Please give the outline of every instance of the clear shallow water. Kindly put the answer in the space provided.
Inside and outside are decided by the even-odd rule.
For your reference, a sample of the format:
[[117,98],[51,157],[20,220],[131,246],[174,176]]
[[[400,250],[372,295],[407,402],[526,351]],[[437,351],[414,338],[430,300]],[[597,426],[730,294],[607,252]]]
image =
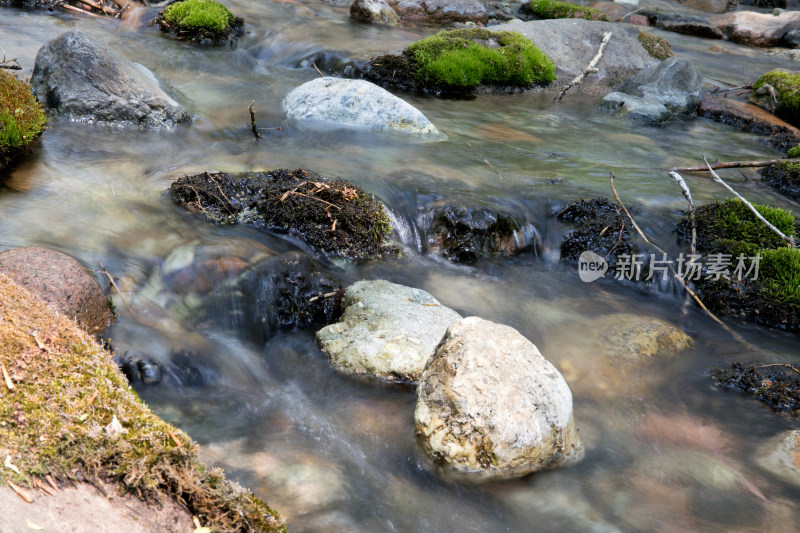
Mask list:
[[[14,170],[0,191],[0,247],[35,245],[56,248],[123,278],[134,313],[117,301],[121,318],[110,334],[116,345],[163,360],[185,351],[204,368],[206,386],[145,386],[139,392],[160,415],[182,427],[201,443],[204,455],[280,509],[294,531],[792,531],[800,518],[797,492],[760,469],[754,461],[759,444],[798,422],[741,396],[715,391],[707,370],[736,359],[798,362],[797,337],[735,322],[730,325],[758,350],[737,342],[694,309],[683,315],[681,295],[606,282],[583,285],[573,270],[557,263],[558,242],[564,227],[550,219],[550,209],[562,201],[608,194],[608,171],[614,169],[621,197],[649,213],[638,222],[659,242],[674,249],[673,221],[685,204],[664,169],[701,163],[701,153],[727,160],[780,156],[754,137],[702,119],[653,127],[624,123],[596,109],[592,98],[569,94],[559,106],[538,95],[482,96],[464,101],[405,96],[446,134],[446,140],[428,142],[386,134],[309,130],[282,123],[280,101],[290,89],[318,75],[311,69],[294,68],[301,58],[323,50],[345,51],[358,56],[401,47],[432,30],[378,28],[349,22],[347,11],[317,2],[293,3],[230,2],[230,7],[252,24],[236,49],[200,49],[164,38],[144,23],[155,14],[146,10],[125,25],[10,9],[0,11],[0,47],[30,70],[39,45],[71,27],[80,27],[135,61],[146,65],[182,92],[195,117],[194,125],[171,132],[140,132],[53,122],[36,156]],[[204,303],[200,281],[219,287],[230,280],[224,275],[186,282],[170,274],[193,260],[235,256],[250,261],[298,249],[288,240],[246,228],[214,227],[173,205],[163,193],[172,178],[202,170],[258,170],[304,167],[324,174],[346,176],[383,199],[399,220],[414,221],[420,210],[440,202],[490,205],[523,214],[543,238],[541,254],[463,268],[418,253],[408,230],[399,236],[409,245],[404,257],[359,265],[323,262],[321,267],[345,282],[381,278],[426,289],[455,310],[511,325],[531,339],[566,376],[575,396],[575,416],[587,447],[587,458],[577,466],[486,486],[447,485],[437,480],[413,441],[413,389],[345,379],[331,370],[309,331],[282,332],[263,344],[227,327],[198,322],[192,313]],[[650,361],[608,363],[597,357],[599,338],[592,330],[593,319],[612,312],[658,316],[677,324],[694,337],[696,346],[682,354]],[[729,44],[666,34],[677,51],[693,59],[707,77],[742,85],[771,67],[791,67],[792,63]],[[752,172],[726,174],[747,198],[800,210],[759,183]],[[698,202],[724,197],[722,191],[704,177],[685,175]],[[257,143],[250,134],[247,104],[254,99],[260,128],[284,126]]]

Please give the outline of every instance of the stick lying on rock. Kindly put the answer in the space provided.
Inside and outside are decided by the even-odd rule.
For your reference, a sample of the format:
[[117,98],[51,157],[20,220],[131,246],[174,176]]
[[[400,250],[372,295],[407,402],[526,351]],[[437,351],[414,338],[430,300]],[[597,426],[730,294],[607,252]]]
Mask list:
[[604,49],[612,36],[612,32],[605,32],[602,37],[601,43],[595,56],[590,62],[585,70],[562,88],[558,95],[554,98],[554,102],[559,102],[566,92],[573,86],[581,82],[588,74],[595,73],[599,70],[596,67],[597,63],[602,57]]
[[738,161],[718,163],[711,165],[692,167],[683,167],[670,169],[671,171],[684,172],[709,172],[714,170],[730,168],[753,168],[764,167],[783,162],[784,163],[795,163],[800,162],[800,158],[788,158],[786,159],[760,160],[750,161]]

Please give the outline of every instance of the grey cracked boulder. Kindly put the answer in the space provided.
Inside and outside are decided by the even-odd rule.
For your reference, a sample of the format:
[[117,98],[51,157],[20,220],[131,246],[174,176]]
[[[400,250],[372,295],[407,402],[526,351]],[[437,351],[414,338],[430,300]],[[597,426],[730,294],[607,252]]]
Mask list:
[[427,362],[434,354],[449,325],[461,318],[459,314],[440,303],[425,291],[392,283],[382,280],[372,281],[360,281],[347,288],[343,302],[343,313],[339,322],[323,328],[316,333],[317,341],[323,352],[327,354],[336,369],[346,374],[372,376],[390,381],[416,382]]
[[691,114],[695,112],[700,102],[703,82],[702,77],[695,66],[688,60],[675,57],[671,57],[638,73],[622,85],[620,92],[662,104],[671,111],[677,113]]
[[536,346],[512,328],[475,317],[467,317],[451,325],[433,357],[424,370],[417,389],[418,398],[415,413],[415,431],[424,450],[437,462],[444,466],[443,474],[477,480],[498,479],[519,477],[543,469],[578,461],[583,456],[583,445],[575,427],[571,392],[565,380],[555,367],[542,356]]
[[79,30],[70,30],[44,45],[37,54],[32,78],[35,94],[55,113],[73,120],[94,123],[141,126],[151,128],[173,128],[176,124],[191,121],[190,114],[169,94],[170,89],[150,70],[140,64],[129,61]]
[[288,118],[321,123],[330,123],[357,128],[400,131],[421,134],[438,134],[438,130],[419,110],[375,84],[362,80],[322,77],[307,82],[291,91],[283,101],[283,109]]

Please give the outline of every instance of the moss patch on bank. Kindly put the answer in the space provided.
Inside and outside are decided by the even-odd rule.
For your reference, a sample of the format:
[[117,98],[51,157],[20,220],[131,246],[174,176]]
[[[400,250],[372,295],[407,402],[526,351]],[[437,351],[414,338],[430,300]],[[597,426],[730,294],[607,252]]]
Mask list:
[[[729,262],[730,275],[711,280],[705,275],[693,281],[702,300],[712,311],[730,316],[738,316],[764,325],[800,332],[800,250],[787,247],[785,242],[756,217],[743,202],[736,200],[716,202],[699,207],[695,214],[697,230],[697,250],[707,259],[718,254]],[[799,235],[798,221],[791,212],[769,206],[754,205],[760,214],[787,236]],[[690,223],[686,216],[679,224],[679,233],[687,242],[690,237]],[[750,270],[755,256],[760,256],[757,273]],[[744,269],[737,275],[733,275],[742,255]]]
[[187,435],[155,416],[130,388],[110,355],[72,321],[54,313],[31,293],[0,273],[0,361],[13,387],[0,380],[0,457],[8,457],[19,473],[7,468],[0,469],[0,482],[11,481],[25,487],[33,487],[43,476],[50,475],[65,482],[87,479],[100,479],[113,482],[123,491],[156,501],[166,497],[184,502],[191,513],[216,532],[259,532],[286,531],[276,513],[262,501],[226,479],[220,470],[207,468],[197,459],[196,446]]
[[176,202],[201,212],[207,219],[221,224],[240,223],[250,224],[262,230],[289,233],[325,253],[352,258],[371,258],[393,250],[385,243],[391,232],[391,224],[381,203],[369,195],[361,188],[341,178],[333,179],[324,178],[302,169],[293,170],[279,169],[275,171],[234,175],[223,173],[204,173],[180,178],[171,185],[170,194]]
[[235,17],[227,7],[215,0],[183,0],[172,4],[159,14],[158,23],[161,30],[177,38],[190,40],[205,44],[220,44],[232,37],[242,36],[243,30],[243,19]]
[[480,86],[527,87],[536,84],[547,84],[555,79],[555,66],[538,47],[521,34],[514,32],[494,32],[483,29],[460,29],[441,32],[412,44],[400,55],[385,55],[372,59],[364,76],[380,84],[439,94],[457,94],[468,93]]
[[638,39],[649,55],[661,61],[674,56],[671,45],[667,39],[645,32],[639,32]]
[[43,106],[32,93],[32,88],[30,84],[1,69],[0,70],[0,170],[16,162],[20,157],[26,153],[43,132],[47,120]]
[[555,0],[533,0],[522,5],[520,9],[521,13],[541,19],[550,19],[573,18],[610,22],[610,18],[600,10],[572,3]]

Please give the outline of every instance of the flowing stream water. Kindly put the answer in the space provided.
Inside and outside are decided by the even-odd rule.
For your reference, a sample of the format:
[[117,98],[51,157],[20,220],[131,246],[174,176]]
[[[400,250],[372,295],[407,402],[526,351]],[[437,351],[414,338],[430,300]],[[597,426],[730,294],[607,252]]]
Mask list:
[[[0,189],[0,247],[43,246],[63,251],[98,269],[101,262],[126,287],[131,311],[116,297],[120,319],[110,332],[113,344],[165,362],[179,354],[199,371],[201,377],[136,388],[156,413],[185,430],[201,444],[202,455],[279,509],[293,531],[445,532],[478,531],[795,531],[800,521],[800,492],[758,467],[759,445],[798,422],[745,396],[716,389],[708,372],[735,360],[800,362],[796,336],[735,321],[727,321],[748,343],[740,343],[694,308],[683,313],[683,297],[676,290],[613,282],[581,283],[574,268],[558,262],[558,243],[566,227],[554,221],[551,211],[563,201],[609,195],[608,175],[613,168],[622,199],[641,208],[643,230],[673,251],[677,246],[674,224],[686,204],[665,168],[702,163],[701,153],[724,161],[781,157],[755,136],[704,119],[678,120],[659,127],[627,123],[598,109],[594,98],[569,93],[559,105],[546,96],[526,94],[453,99],[400,95],[427,115],[447,137],[434,142],[385,133],[299,129],[283,122],[280,101],[293,88],[317,76],[313,68],[298,65],[313,53],[333,50],[357,57],[402,48],[435,28],[386,28],[351,22],[347,11],[315,0],[229,0],[230,10],[246,19],[247,31],[237,47],[201,48],[165,38],[151,25],[155,10],[142,10],[123,23],[8,8],[0,9],[0,47],[30,72],[41,44],[76,26],[160,75],[181,93],[194,116],[193,125],[172,132],[138,131],[53,121],[35,155],[12,171]],[[458,312],[510,325],[532,340],[564,374],[573,391],[576,421],[588,450],[582,463],[512,481],[474,486],[441,482],[413,439],[414,389],[342,377],[331,368],[308,330],[277,332],[264,342],[226,324],[224,317],[238,313],[239,299],[217,310],[218,319],[199,323],[194,314],[208,293],[228,281],[224,274],[188,280],[169,274],[199,261],[305,252],[288,239],[243,227],[217,227],[174,205],[164,193],[173,178],[205,170],[238,171],[283,168],[303,168],[349,178],[384,201],[397,221],[395,237],[405,248],[400,257],[359,264],[317,258],[322,269],[347,283],[360,279],[383,279],[424,289]],[[424,253],[416,222],[422,209],[444,202],[497,207],[527,220],[542,242],[538,253],[460,267]],[[592,323],[611,312],[658,317],[678,325],[694,338],[694,347],[682,353],[640,362],[605,362],[596,356],[605,339]],[[691,58],[706,77],[741,86],[774,67],[797,68],[797,63],[725,42],[662,33],[680,56]],[[800,207],[773,192],[750,170],[725,174],[748,199],[784,207],[800,215]],[[720,187],[700,175],[686,175],[697,203],[728,197]],[[272,129],[257,143],[250,133],[247,106],[254,99],[259,127]]]

